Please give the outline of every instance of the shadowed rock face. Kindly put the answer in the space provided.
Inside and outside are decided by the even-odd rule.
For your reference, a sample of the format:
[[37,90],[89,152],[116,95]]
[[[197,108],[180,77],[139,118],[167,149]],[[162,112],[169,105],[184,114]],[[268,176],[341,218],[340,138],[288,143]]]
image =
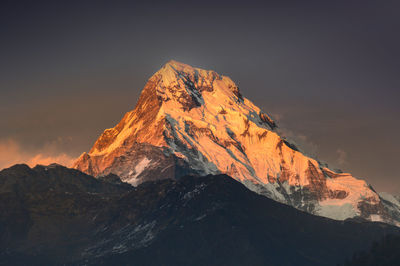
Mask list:
[[345,173],[335,173],[316,160],[305,155],[292,143],[279,135],[275,130],[277,126],[274,120],[240,93],[239,89],[230,78],[211,71],[196,68],[174,61],[170,61],[151,77],[145,86],[135,109],[127,113],[116,127],[105,130],[88,153],[82,154],[75,164],[75,168],[97,177],[113,173],[121,177],[123,181],[136,185],[146,181],[162,178],[178,178],[187,174],[203,175],[224,173],[241,182],[250,189],[273,199],[311,213],[340,220],[358,216],[371,220],[378,220],[399,225],[400,208],[393,208],[381,200],[378,194],[364,181]]
[[31,168],[25,165],[18,165],[0,172],[0,264],[5,265],[213,265],[336,265],[342,262],[355,251],[365,249],[385,234],[399,234],[399,228],[381,223],[346,221],[337,221],[308,214],[259,195],[245,188],[242,184],[225,175],[198,177],[185,176],[178,180],[166,179],[144,183],[136,187],[120,182],[116,175],[108,175],[97,179],[75,170],[56,165]]
[[[202,174],[201,172],[193,170],[186,161],[178,157],[169,155],[165,149],[144,143],[136,143],[136,142],[129,145],[129,149],[125,150],[119,150],[111,153],[106,156],[90,158],[87,154],[80,162],[80,167],[85,170],[88,174],[96,175],[100,177],[111,174],[115,174],[119,176],[124,176],[123,181],[133,185],[137,185],[147,181],[152,181],[162,179],[171,178],[175,179],[188,174],[197,175]],[[100,172],[98,168],[94,169],[93,165],[102,165],[103,167]]]

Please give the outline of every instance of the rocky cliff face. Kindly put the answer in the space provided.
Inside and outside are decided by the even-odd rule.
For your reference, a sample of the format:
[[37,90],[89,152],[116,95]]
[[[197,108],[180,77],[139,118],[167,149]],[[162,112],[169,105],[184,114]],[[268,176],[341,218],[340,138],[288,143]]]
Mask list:
[[252,190],[275,200],[314,214],[340,220],[359,216],[369,220],[397,223],[397,218],[393,220],[393,208],[389,209],[374,190],[365,181],[358,179],[347,173],[336,173],[312,158],[305,156],[293,145],[277,134],[275,121],[242,95],[235,83],[228,77],[220,75],[213,71],[202,70],[174,61],[170,61],[149,79],[134,110],[127,113],[118,125],[111,129],[105,130],[89,152],[81,155],[74,167],[91,175],[100,176],[112,173],[120,176],[123,181],[136,185],[145,181],[163,178],[178,178],[186,174],[200,175],[224,173],[239,181]]

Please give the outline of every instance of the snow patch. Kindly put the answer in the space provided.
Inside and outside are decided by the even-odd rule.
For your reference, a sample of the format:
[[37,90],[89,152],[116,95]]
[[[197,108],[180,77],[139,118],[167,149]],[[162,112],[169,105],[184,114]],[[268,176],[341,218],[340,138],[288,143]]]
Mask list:
[[183,195],[183,199],[185,202],[186,203],[190,200],[194,198],[195,196],[199,194],[205,189],[206,185],[203,183],[202,182],[199,186],[195,187],[196,188],[192,191],[190,191],[186,193]]
[[129,177],[125,180],[124,181],[129,183],[135,186],[138,182],[139,181],[137,177],[147,168],[150,166],[151,160],[150,160],[146,157],[144,157],[135,167],[133,171],[132,169],[129,173]]
[[392,195],[386,192],[380,192],[379,195],[381,198],[397,206],[398,207],[400,207],[400,203],[398,199],[397,199]]
[[133,177],[135,178],[146,169],[149,165],[151,161],[152,160],[150,160],[146,157],[142,159],[135,167],[135,175]]
[[326,203],[325,201],[324,205],[320,205],[317,209],[316,213],[321,216],[322,216],[333,219],[339,220],[343,220],[357,216],[358,214],[351,203],[346,203],[342,205],[325,205]]
[[369,219],[374,222],[382,222],[383,220],[381,216],[380,215],[372,214],[374,215],[370,215]]

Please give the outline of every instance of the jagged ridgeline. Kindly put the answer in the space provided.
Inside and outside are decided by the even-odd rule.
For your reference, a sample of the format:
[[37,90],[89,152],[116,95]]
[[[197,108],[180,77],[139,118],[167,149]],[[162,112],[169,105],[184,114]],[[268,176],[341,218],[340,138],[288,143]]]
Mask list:
[[247,188],[275,200],[314,214],[340,220],[356,217],[361,217],[368,220],[400,224],[400,207],[392,202],[384,200],[363,180],[358,179],[347,173],[336,173],[312,158],[305,155],[276,132],[276,122],[267,114],[242,95],[235,83],[227,76],[220,75],[213,71],[196,68],[174,61],[170,61],[151,77],[145,86],[134,110],[126,113],[122,120],[113,128],[105,130],[88,153],[83,153],[73,167],[97,177],[112,173],[121,177],[123,181],[136,185],[153,180],[171,178],[179,178],[186,175],[226,174],[244,184]]

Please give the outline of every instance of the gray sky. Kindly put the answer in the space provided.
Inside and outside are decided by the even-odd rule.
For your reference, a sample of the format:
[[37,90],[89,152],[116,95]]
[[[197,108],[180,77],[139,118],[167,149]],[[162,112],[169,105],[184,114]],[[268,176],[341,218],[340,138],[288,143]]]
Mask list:
[[104,129],[114,126],[126,112],[134,108],[139,94],[147,79],[167,61],[173,59],[198,67],[214,70],[221,74],[230,76],[240,87],[243,95],[274,116],[284,133],[298,142],[310,153],[327,162],[334,168],[340,168],[368,181],[379,191],[400,192],[400,180],[397,168],[400,130],[398,101],[400,94],[400,21],[398,1],[223,1],[207,1],[169,1],[146,3],[133,1],[4,1],[0,10],[0,113],[0,168],[16,162],[24,161],[34,163],[54,159],[65,162],[88,150]]

